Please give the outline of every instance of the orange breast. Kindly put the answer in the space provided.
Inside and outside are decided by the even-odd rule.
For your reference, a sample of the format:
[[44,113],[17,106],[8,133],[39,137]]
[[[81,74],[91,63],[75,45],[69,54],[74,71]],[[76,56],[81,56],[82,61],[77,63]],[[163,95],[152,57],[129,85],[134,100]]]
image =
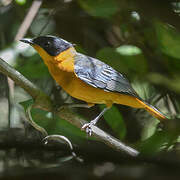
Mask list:
[[112,92],[107,92],[101,89],[93,87],[87,84],[78,78],[74,73],[75,72],[69,72],[61,70],[59,67],[59,66],[54,65],[56,66],[48,66],[51,74],[56,81],[67,93],[73,97],[87,102],[87,103],[102,104],[106,104],[107,106],[111,106],[113,103],[122,104],[138,108],[143,108],[142,104],[137,101],[137,99],[135,97],[123,94]]

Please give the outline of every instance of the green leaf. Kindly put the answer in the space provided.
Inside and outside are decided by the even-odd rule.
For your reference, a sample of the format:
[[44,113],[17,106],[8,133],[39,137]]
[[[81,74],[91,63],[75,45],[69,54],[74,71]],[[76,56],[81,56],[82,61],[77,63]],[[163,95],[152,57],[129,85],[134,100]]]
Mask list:
[[[60,134],[65,136],[77,142],[79,142],[83,139],[87,138],[87,136],[85,132],[78,128],[73,125],[65,120],[61,119],[57,116],[54,115],[50,112],[45,111],[40,109],[36,109],[32,108],[31,111],[32,118],[34,122],[38,124],[39,126],[44,128],[46,130],[49,135],[56,134]],[[20,102],[20,105],[22,105],[25,111],[26,111],[29,106],[33,104],[33,99],[28,100],[23,102]],[[92,140],[94,139],[92,138],[88,138]]]
[[169,140],[167,133],[166,134],[163,130],[163,132],[157,132],[149,138],[146,140],[140,143],[139,148],[141,152],[141,153],[146,154],[154,154],[160,151],[163,147]]
[[65,136],[71,139],[71,140],[75,140],[76,142],[82,140],[82,138],[86,138],[86,133],[82,131],[78,128],[67,121],[59,118],[58,116],[54,115],[50,112],[48,112],[38,109],[32,109],[32,115],[33,119],[38,125],[42,127],[47,131],[49,135],[54,134],[60,134]]
[[[86,133],[82,131],[78,128],[74,126],[65,120],[61,119],[50,112],[44,111],[40,109],[33,109],[32,107],[31,112],[32,118],[34,122],[45,129],[48,133],[49,134],[61,134],[77,141],[81,140],[78,138],[86,138]],[[28,107],[34,103],[33,99],[31,99],[26,101],[20,102],[20,105],[22,105],[25,111],[26,111]]]
[[52,132],[50,133],[54,134],[62,132],[61,133],[64,135],[69,137],[73,137],[73,136],[86,138],[86,133],[80,129],[73,125],[67,121],[59,118],[57,117],[56,116],[57,120],[56,118],[56,123]]
[[26,2],[26,0],[15,0],[16,3],[20,5],[24,5]]
[[135,46],[131,45],[123,45],[121,46],[117,48],[116,47],[116,51],[122,55],[130,56],[137,55],[142,53],[141,49]]
[[166,24],[160,23],[155,23],[155,27],[157,36],[159,43],[160,50],[165,54],[173,57],[176,58],[180,59],[180,33],[177,32],[173,27]]
[[[124,122],[123,118],[117,107],[113,106],[112,106],[110,110],[108,110],[104,115],[103,114],[104,118],[109,125],[118,136],[121,140],[122,139],[125,137],[126,133],[126,126]],[[101,109],[104,109],[105,107],[105,105],[99,105]]]
[[150,137],[144,141],[143,141],[139,143],[138,148],[142,154],[147,154],[152,155],[159,152],[165,148],[170,146],[171,145],[175,142],[176,139],[177,141],[178,134],[173,133],[173,132],[162,130],[161,131],[157,131]]
[[106,18],[108,18],[112,16],[117,12],[118,8],[117,2],[114,0],[94,0],[96,1],[92,0],[80,0],[78,1],[80,5],[85,11],[92,16]]
[[32,99],[30,99],[19,103],[24,109],[26,111],[28,107],[34,103],[34,100]]

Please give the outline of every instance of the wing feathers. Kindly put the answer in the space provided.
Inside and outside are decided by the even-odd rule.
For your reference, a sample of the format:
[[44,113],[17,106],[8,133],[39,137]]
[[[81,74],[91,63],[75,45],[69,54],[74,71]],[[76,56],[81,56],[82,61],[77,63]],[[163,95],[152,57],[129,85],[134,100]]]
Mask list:
[[118,72],[108,65],[94,58],[89,57],[79,53],[77,53],[77,55],[75,57],[75,63],[74,61],[75,69],[74,67],[76,76],[86,83],[94,87],[103,89],[105,91],[117,92],[126,94],[134,96],[140,98],[131,86],[129,82],[122,74]]

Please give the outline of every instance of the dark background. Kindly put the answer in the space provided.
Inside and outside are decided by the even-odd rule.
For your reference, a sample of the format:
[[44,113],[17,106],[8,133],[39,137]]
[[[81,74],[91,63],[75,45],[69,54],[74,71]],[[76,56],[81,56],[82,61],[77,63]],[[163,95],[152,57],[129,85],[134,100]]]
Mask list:
[[[77,51],[100,59],[125,75],[130,81],[141,98],[154,105],[173,120],[167,125],[162,125],[145,111],[115,104],[104,116],[98,124],[100,128],[140,151],[141,155],[135,159],[123,153],[117,152],[92,138],[87,138],[84,132],[51,113],[37,109],[32,109],[32,116],[34,121],[47,130],[48,134],[60,134],[66,136],[73,144],[76,153],[83,159],[84,164],[72,158],[69,148],[65,144],[53,143],[46,147],[41,141],[43,136],[28,124],[23,107],[18,103],[25,102],[32,98],[24,90],[8,81],[7,77],[0,73],[0,178],[5,179],[61,179],[101,179],[142,179],[179,179],[180,156],[179,137],[180,131],[178,118],[179,114],[180,88],[180,2],[175,0],[153,0],[149,1],[143,0],[58,0],[49,1],[44,0],[28,31],[25,37],[32,37],[49,34],[58,36],[76,44]],[[0,57],[9,63],[31,81],[51,96],[57,106],[67,103],[80,102],[66,94],[53,80],[38,54],[30,47],[14,39],[33,1],[23,0],[0,0]],[[87,120],[91,120],[99,113],[104,105],[97,105],[90,109],[76,108],[73,112]]]

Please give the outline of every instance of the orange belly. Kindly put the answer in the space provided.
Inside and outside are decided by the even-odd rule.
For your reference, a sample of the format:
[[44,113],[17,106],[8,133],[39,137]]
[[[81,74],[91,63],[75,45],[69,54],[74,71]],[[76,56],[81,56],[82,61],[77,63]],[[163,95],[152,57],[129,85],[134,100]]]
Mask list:
[[108,92],[98,88],[96,88],[87,84],[78,78],[74,73],[70,72],[61,71],[58,67],[54,66],[47,66],[50,67],[49,70],[51,74],[56,81],[67,93],[73,97],[86,102],[88,103],[99,104],[105,104],[110,107],[113,103],[126,105],[129,106],[137,108],[141,108],[145,107],[138,101],[138,99],[132,96],[127,95],[114,92]]
[[137,98],[127,95],[113,92],[109,92],[105,91],[102,89],[96,88],[89,85],[79,79],[75,76],[73,79],[73,81],[71,84],[71,90],[65,89],[70,95],[78,99],[85,101],[89,103],[100,104],[106,104],[107,106],[111,106],[113,103],[126,105],[129,106],[137,108],[143,108],[142,104],[137,101]]

